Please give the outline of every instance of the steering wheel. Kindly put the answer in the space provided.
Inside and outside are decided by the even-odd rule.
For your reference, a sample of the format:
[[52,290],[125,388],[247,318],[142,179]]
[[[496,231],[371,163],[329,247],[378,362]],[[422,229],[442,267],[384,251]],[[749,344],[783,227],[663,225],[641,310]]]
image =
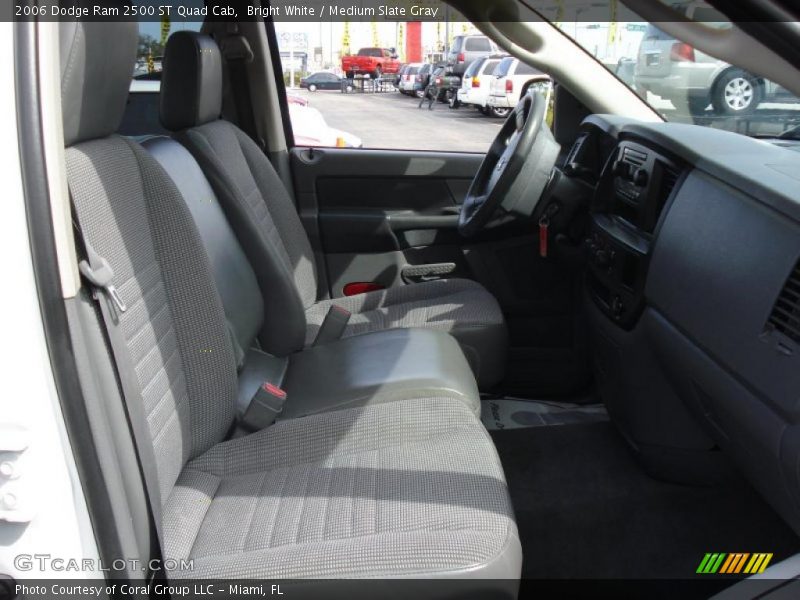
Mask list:
[[531,91],[525,94],[506,120],[492,144],[471,184],[460,210],[458,228],[460,233],[466,237],[473,236],[485,227],[514,215],[528,218],[533,215],[550,178],[560,147],[553,137],[546,122],[547,99],[541,94]]

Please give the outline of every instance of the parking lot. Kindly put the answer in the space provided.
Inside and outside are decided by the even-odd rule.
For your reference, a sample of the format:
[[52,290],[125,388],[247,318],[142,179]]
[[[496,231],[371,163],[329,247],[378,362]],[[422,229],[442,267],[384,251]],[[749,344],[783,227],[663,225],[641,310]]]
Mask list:
[[288,93],[308,99],[310,106],[320,111],[329,126],[354,134],[362,139],[364,148],[379,148],[476,152],[485,152],[497,134],[502,123],[501,119],[486,116],[471,108],[450,109],[447,104],[434,102],[433,110],[427,110],[427,100],[422,109],[418,108],[419,99],[396,92],[346,94],[336,91],[318,91],[311,93],[304,90],[294,89]]
[[[427,99],[422,108],[418,108],[419,99],[398,92],[366,93],[357,92],[346,94],[336,91],[323,91],[309,92],[303,89],[292,89],[289,94],[307,99],[310,106],[320,111],[329,126],[359,136],[365,148],[405,149],[471,152],[485,152],[497,134],[503,119],[485,116],[473,108],[464,107],[454,110],[444,103],[434,102],[432,111],[427,109]],[[753,115],[742,117],[719,117],[708,111],[703,115],[691,116],[676,110],[669,101],[650,95],[648,99],[656,110],[663,113],[669,121],[698,124],[753,135],[775,136],[800,122],[800,104],[762,104]]]

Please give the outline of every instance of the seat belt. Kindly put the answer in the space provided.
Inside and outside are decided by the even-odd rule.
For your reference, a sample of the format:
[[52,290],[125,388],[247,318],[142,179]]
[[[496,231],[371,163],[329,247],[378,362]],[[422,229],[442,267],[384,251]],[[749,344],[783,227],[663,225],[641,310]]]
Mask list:
[[341,338],[349,322],[351,316],[351,312],[340,306],[332,304],[329,309],[319,329],[312,345],[315,346],[335,341]]
[[228,35],[220,43],[222,53],[229,67],[229,76],[239,127],[264,151],[265,143],[258,133],[254,117],[251,92],[247,70],[247,65],[253,61],[254,54],[247,40],[242,35]]
[[281,413],[287,397],[286,391],[274,384],[267,381],[260,386],[252,398],[239,423],[240,427],[248,433],[258,431],[267,427],[273,423]]
[[92,289],[92,295],[100,310],[108,344],[111,350],[117,381],[124,401],[128,423],[132,433],[150,511],[151,538],[155,543],[150,553],[157,559],[161,559],[162,532],[160,515],[161,511],[161,500],[155,468],[155,457],[146,420],[141,392],[124,335],[119,326],[119,316],[128,309],[112,283],[114,272],[108,261],[96,252],[83,231],[78,219],[78,213],[73,202],[71,207],[73,215],[73,226],[79,254],[79,270]]

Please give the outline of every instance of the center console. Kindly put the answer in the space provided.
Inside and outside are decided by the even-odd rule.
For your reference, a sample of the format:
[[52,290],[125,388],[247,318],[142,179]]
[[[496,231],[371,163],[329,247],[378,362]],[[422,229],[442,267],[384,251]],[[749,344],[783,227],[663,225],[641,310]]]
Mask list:
[[645,308],[645,289],[651,257],[662,222],[669,211],[669,204],[688,168],[640,139],[622,134],[609,156],[599,178],[591,208],[590,232],[588,241],[589,259],[586,287],[586,309],[592,333],[594,375],[598,395],[602,398],[616,427],[629,443],[645,470],[655,477],[685,484],[704,483],[726,476],[728,470],[719,453],[714,451],[714,443],[693,418],[669,382],[651,343]]
[[632,140],[623,140],[617,146],[601,176],[592,209],[591,233],[588,242],[590,260],[588,288],[593,301],[605,315],[622,328],[629,329],[634,326],[644,305],[644,289],[650,251],[661,214],[681,175],[681,169],[676,163],[659,152]]

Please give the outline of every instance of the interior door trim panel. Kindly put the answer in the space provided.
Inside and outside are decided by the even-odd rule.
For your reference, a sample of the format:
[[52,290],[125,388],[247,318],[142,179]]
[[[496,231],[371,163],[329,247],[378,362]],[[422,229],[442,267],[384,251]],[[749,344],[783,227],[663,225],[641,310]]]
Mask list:
[[291,155],[300,215],[325,268],[325,286],[334,297],[343,293],[343,286],[352,281],[370,280],[388,286],[402,283],[403,268],[434,263],[455,263],[452,276],[469,276],[469,269],[460,248],[462,241],[457,231],[459,207],[483,158],[482,154],[393,150],[293,148]]

